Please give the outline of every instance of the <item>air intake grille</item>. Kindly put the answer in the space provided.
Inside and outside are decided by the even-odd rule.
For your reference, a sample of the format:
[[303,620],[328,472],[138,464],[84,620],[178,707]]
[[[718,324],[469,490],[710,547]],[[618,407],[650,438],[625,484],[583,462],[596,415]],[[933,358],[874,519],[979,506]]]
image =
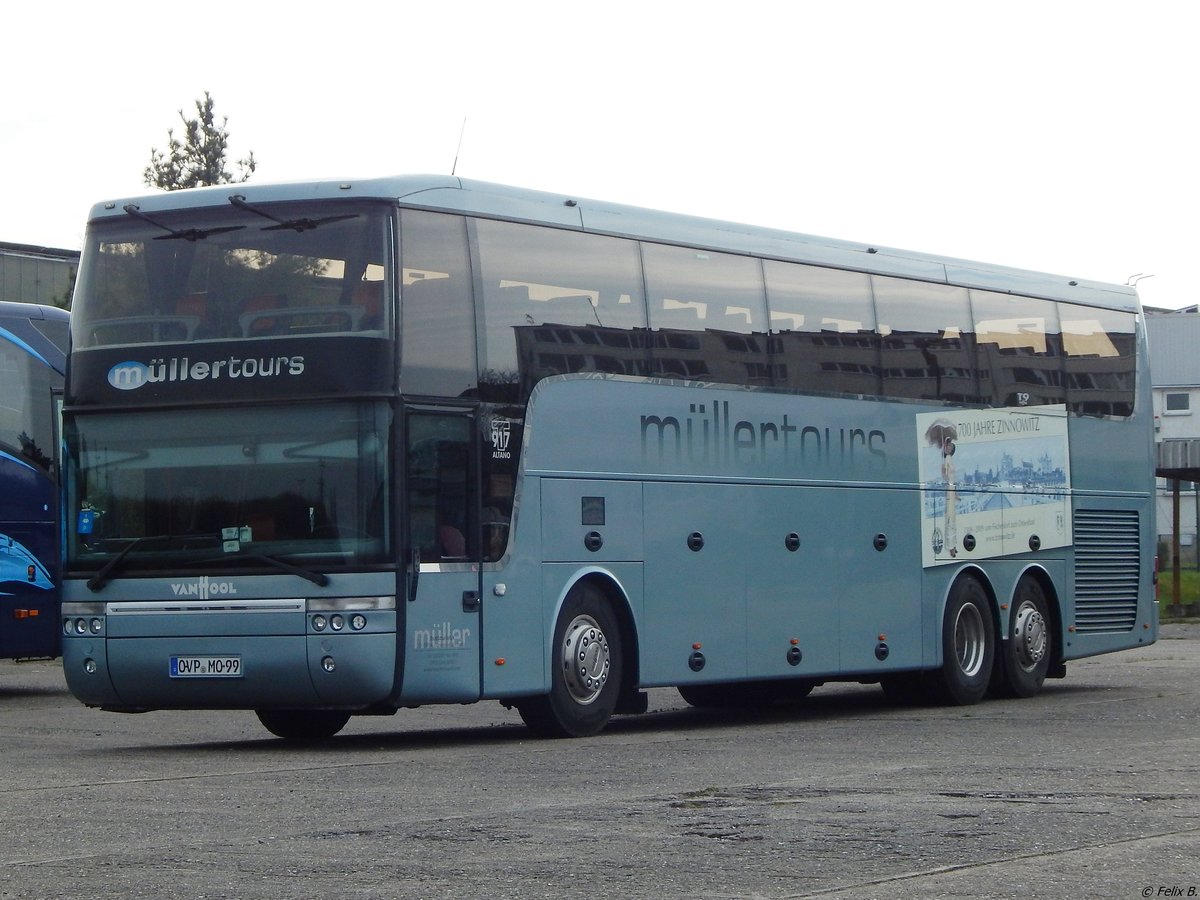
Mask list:
[[1082,633],[1130,631],[1136,623],[1140,567],[1138,512],[1123,510],[1075,510],[1074,520],[1076,631]]

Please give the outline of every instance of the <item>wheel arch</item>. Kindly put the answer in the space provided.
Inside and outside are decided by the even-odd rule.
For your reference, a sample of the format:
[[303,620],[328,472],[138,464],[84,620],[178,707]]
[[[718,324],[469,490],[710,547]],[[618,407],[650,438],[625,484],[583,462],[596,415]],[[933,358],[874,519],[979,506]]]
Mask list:
[[574,588],[581,584],[588,584],[601,592],[612,608],[619,624],[622,653],[622,682],[620,686],[622,693],[633,690],[640,682],[640,654],[636,621],[629,593],[619,577],[604,567],[592,566],[578,570],[565,582],[558,595],[548,620],[550,640],[546,643],[547,651],[552,659],[554,628],[567,597]]
[[[977,564],[968,563],[960,566],[946,582],[937,609],[937,634],[941,635],[941,628],[945,618],[947,605],[954,589],[964,578],[972,578],[980,584],[988,599],[995,638],[999,640],[1002,630],[1000,614],[1000,604],[994,585],[985,570]],[[942,665],[941,652],[941,644],[940,639],[937,643],[937,666]]]

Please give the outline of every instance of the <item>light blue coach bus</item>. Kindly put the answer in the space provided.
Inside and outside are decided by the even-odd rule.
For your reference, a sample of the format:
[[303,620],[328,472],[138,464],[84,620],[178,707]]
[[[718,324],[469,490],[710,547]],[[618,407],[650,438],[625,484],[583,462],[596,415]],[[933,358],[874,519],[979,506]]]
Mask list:
[[1031,696],[1075,659],[1155,641],[1152,415],[1141,314],[1133,289],[443,177],[416,176],[364,181],[206,188],[104,202],[93,208],[76,291],[64,421],[66,538],[63,655],[68,685],[81,702],[109,710],[252,709],[276,736],[330,737],[354,715],[390,714],[405,706],[491,699],[516,707],[533,732],[561,737],[595,734],[613,714],[644,711],[647,687],[674,686],[696,706],[794,700],[830,680],[877,682],[893,697],[970,704],[989,694]]

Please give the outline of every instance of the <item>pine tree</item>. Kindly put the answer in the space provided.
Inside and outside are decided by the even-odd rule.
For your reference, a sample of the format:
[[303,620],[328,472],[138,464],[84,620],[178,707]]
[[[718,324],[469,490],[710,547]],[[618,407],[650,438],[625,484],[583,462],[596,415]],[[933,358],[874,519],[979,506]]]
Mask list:
[[168,146],[164,152],[152,147],[150,163],[143,174],[145,184],[170,191],[181,189],[246,181],[255,170],[257,163],[252,150],[246,159],[237,160],[238,178],[230,173],[225,165],[228,145],[227,116],[217,126],[213,109],[215,103],[207,90],[203,99],[195,101],[197,117],[189,120],[180,109],[179,115],[185,126],[185,137],[181,142],[172,129],[168,129]]

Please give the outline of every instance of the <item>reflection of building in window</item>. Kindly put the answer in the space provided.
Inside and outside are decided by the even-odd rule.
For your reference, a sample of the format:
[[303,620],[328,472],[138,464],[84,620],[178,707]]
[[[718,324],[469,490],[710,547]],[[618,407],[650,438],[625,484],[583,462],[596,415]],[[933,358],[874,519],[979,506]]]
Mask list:
[[[779,332],[770,334],[678,329],[630,330],[550,323],[515,328],[521,381],[526,396],[537,381],[550,375],[584,372],[666,377],[745,385],[782,387],[805,392],[846,393],[965,403],[991,402],[999,406],[1061,405],[1069,394],[1072,411],[1085,414],[1123,415],[1132,407],[1132,357],[1116,355],[1094,356],[1062,355],[1057,349],[1068,341],[1019,327],[1000,332],[993,322],[981,337],[951,327],[935,335],[889,328],[885,335],[873,332]],[[1110,334],[1085,346],[1117,348]]]
[[765,352],[765,335],[745,335],[712,330],[702,331],[667,330],[628,332],[594,326],[547,325],[515,327],[521,382],[529,389],[539,380],[550,375],[584,372],[697,379],[719,383],[770,386],[772,371]]
[[1134,359],[1135,347],[1134,322],[1132,314],[1109,311],[1089,310],[1064,304],[1062,309],[1062,327],[1068,400],[1072,412],[1083,415],[1110,416],[1127,416],[1132,414],[1135,383]]
[[365,211],[317,221],[321,229],[251,229],[240,222],[245,213],[231,213],[230,225],[212,227],[202,240],[158,242],[163,225],[125,222],[123,239],[101,242],[97,257],[80,290],[90,298],[83,306],[94,315],[75,329],[84,346],[325,334],[385,329],[386,325],[385,231],[380,218]]
[[539,379],[552,375],[589,372],[684,379],[787,390],[1000,406],[1069,404],[1074,413],[1124,415],[1133,408],[1132,364],[1132,315],[1012,294],[668,246],[556,232],[510,224],[479,222],[484,353],[479,365],[479,399],[523,403]]

